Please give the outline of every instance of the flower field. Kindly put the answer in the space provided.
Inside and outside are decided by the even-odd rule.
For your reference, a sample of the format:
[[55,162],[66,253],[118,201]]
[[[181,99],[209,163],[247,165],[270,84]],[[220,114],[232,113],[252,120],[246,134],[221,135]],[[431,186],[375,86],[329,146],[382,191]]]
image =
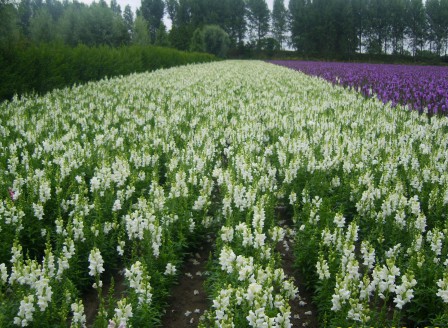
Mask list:
[[[43,97],[17,99],[0,105],[0,327],[155,327],[160,324],[168,295],[182,269],[185,251],[202,243],[208,235],[216,236],[207,267],[206,287],[211,307],[203,314],[199,327],[290,327],[292,302],[299,302],[300,293],[293,278],[285,275],[278,245],[292,238],[297,272],[313,293],[320,327],[355,326],[440,325],[448,324],[448,224],[448,117],[427,117],[381,101],[286,68],[257,61],[223,61],[136,74],[51,92]],[[87,319],[85,296],[93,291],[100,301],[93,319]],[[124,290],[116,295],[115,278],[123,277]],[[285,207],[290,225],[286,227],[277,209]]]
[[356,90],[367,96],[375,96],[385,103],[391,102],[393,106],[399,104],[408,106],[421,112],[426,111],[432,114],[448,114],[448,67],[432,66],[389,65],[381,64],[349,63],[293,61],[272,61],[273,63],[301,71],[310,75],[321,77],[333,83],[342,85]]

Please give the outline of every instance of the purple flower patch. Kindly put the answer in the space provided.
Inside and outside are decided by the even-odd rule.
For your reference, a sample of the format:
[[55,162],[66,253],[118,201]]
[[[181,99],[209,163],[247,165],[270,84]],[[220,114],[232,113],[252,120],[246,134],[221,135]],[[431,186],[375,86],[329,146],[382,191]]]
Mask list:
[[272,63],[301,71],[309,75],[321,77],[333,83],[356,90],[367,96],[375,95],[379,99],[385,103],[390,102],[394,107],[398,104],[407,105],[422,112],[427,109],[430,114],[446,114],[448,110],[448,67],[432,66],[420,66],[377,64],[320,62],[296,61],[269,61]]

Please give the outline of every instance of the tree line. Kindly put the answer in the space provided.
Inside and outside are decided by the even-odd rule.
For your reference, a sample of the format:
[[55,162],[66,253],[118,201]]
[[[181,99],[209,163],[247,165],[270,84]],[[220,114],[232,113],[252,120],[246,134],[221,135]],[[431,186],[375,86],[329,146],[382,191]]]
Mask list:
[[[226,47],[233,49],[278,50],[284,48],[292,48],[305,55],[336,56],[360,53],[410,55],[415,56],[425,52],[441,55],[446,54],[448,45],[448,0],[360,0],[290,0],[286,6],[284,0],[274,0],[272,12],[264,0],[143,0],[135,15],[128,5],[122,10],[115,0],[107,4],[104,0],[88,5],[76,1],[40,0],[22,0],[18,3],[7,0],[0,0],[0,44],[4,46],[19,42],[44,43],[59,42],[72,47],[81,44],[89,46],[108,45],[113,47],[132,44],[142,45],[149,44],[174,47],[180,50],[209,50],[217,53],[222,50],[217,43],[226,43]],[[168,17],[173,24],[169,32],[165,26],[163,17]]]
[[294,47],[305,53],[338,54],[363,53],[377,54],[418,55],[426,51],[440,55],[446,54],[448,37],[448,0],[428,0],[424,3],[420,0],[290,0],[289,7],[291,18],[290,22],[291,40]]

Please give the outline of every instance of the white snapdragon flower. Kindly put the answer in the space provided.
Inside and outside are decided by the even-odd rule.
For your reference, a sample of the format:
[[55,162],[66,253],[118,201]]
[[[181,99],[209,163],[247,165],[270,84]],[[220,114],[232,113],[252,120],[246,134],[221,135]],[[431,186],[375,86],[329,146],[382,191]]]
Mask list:
[[332,178],[331,182],[331,186],[334,188],[336,188],[340,186],[341,184],[340,178],[337,176],[336,176]]
[[415,220],[414,225],[416,229],[422,233],[423,233],[426,231],[427,223],[426,216],[422,213],[420,213]]
[[207,197],[203,196],[204,195],[199,195],[197,200],[195,202],[193,206],[193,210],[198,211],[202,210],[207,203]]
[[233,267],[235,259],[236,261],[236,256],[232,249],[229,247],[224,247],[221,251],[220,253],[219,260],[222,270],[226,271],[228,273],[232,273],[233,271]]
[[0,269],[1,279],[3,284],[6,284],[8,280],[8,274],[6,266],[4,263],[1,263],[0,265]]
[[340,310],[341,310],[342,306],[343,305],[350,299],[351,293],[350,287],[349,284],[350,281],[346,277],[342,278],[339,276],[337,279],[335,289],[334,288],[335,293],[332,296],[332,306],[331,310],[336,312]]
[[103,272],[104,272],[104,266],[103,268],[104,262],[100,252],[98,248],[94,247],[91,251],[89,257],[89,275],[95,277],[99,275]]
[[334,242],[336,240],[336,236],[337,232],[331,233],[331,231],[327,228],[329,227],[324,227],[326,228],[322,231],[321,236],[322,243],[326,246],[330,247]]
[[119,325],[119,327],[126,327],[126,326],[128,322],[129,318],[133,317],[132,306],[131,304],[127,304],[127,300],[128,299],[124,298],[123,299],[117,302],[117,306],[114,311],[115,313],[113,320],[113,322]]
[[175,266],[170,263],[167,263],[165,272],[163,273],[166,275],[174,275],[176,272],[177,271]]
[[283,240],[285,235],[285,231],[282,227],[274,226],[270,231],[271,238],[274,243],[277,243]]
[[369,309],[364,308],[364,306],[361,302],[360,304],[357,299],[350,299],[350,309],[347,314],[347,319],[355,321],[360,322],[363,324],[365,324],[370,320],[370,316],[368,316]]
[[232,227],[228,227],[224,226],[221,229],[221,240],[224,242],[232,242],[234,235],[234,230]]
[[375,262],[375,250],[371,244],[367,241],[362,241],[361,246],[361,253],[364,260],[363,265],[367,267],[370,270],[372,270],[374,266]]
[[316,264],[316,270],[318,274],[320,280],[322,280],[330,278],[331,274],[330,276],[329,268],[327,260],[322,257],[321,256],[319,260]]
[[255,233],[253,245],[255,249],[261,248],[265,245],[266,235],[263,233]]
[[37,220],[42,220],[44,215],[44,209],[42,205],[41,204],[37,204],[33,203],[32,205],[35,217],[39,219]]
[[113,213],[114,212],[121,210],[122,206],[121,204],[121,200],[117,198],[114,202],[112,209]]
[[84,230],[84,224],[83,217],[79,215],[75,215],[73,218],[73,223],[72,227],[73,235],[75,241],[85,241]]
[[250,303],[248,304],[253,304],[253,302],[256,296],[262,292],[263,288],[264,287],[256,282],[254,282],[250,284],[249,285],[245,294],[245,299]]
[[289,196],[289,201],[290,205],[294,205],[297,201],[297,194],[295,192],[291,192]]
[[260,307],[255,310],[255,311],[251,310],[249,311],[249,315],[245,318],[248,320],[249,326],[259,328],[265,328],[272,327],[272,325],[270,321],[270,319],[265,313],[265,309],[264,307]]
[[125,276],[129,282],[130,288],[134,289],[138,297],[139,304],[144,304],[142,303],[150,304],[152,300],[152,288],[149,281],[150,277],[146,275],[143,265],[140,261],[136,261],[130,268],[125,270]]
[[448,303],[448,274],[446,273],[444,273],[443,279],[439,279],[437,283],[438,288],[438,292],[435,294],[440,297],[441,297],[444,303]]
[[394,302],[396,305],[397,309],[402,309],[405,304],[409,302],[414,296],[412,287],[413,288],[417,283],[417,281],[415,280],[413,275],[409,274],[406,274],[402,276],[402,281],[401,285],[396,286],[395,289],[396,297],[394,298]]
[[123,256],[124,253],[125,241],[119,241],[117,247],[116,246],[117,251],[120,256]]
[[343,215],[339,213],[335,215],[334,221],[335,225],[339,228],[344,228],[345,224],[345,220],[346,220],[343,216]]
[[84,312],[84,306],[81,300],[77,301],[79,302],[73,303],[71,305],[71,310],[73,313],[71,327],[82,327],[82,328],[86,327],[86,316]]
[[442,250],[442,241],[444,240],[444,236],[443,232],[442,232],[436,228],[437,229],[431,230],[433,231],[428,231],[427,238],[430,242],[430,246],[435,255],[434,259],[434,263],[438,263],[440,260],[440,258]]
[[33,313],[35,312],[34,301],[34,295],[29,295],[24,297],[24,299],[20,302],[20,306],[19,311],[17,315],[14,319],[14,324],[18,326],[25,327],[29,325],[33,320]]
[[41,276],[39,280],[35,282],[36,293],[38,298],[37,299],[37,304],[39,307],[41,312],[46,311],[44,310],[48,307],[48,303],[51,302],[52,294],[53,294],[51,286],[49,284],[49,279],[44,276]]
[[51,198],[51,190],[50,183],[47,181],[43,181],[40,183],[39,190],[39,201],[43,204],[48,200]]
[[90,181],[90,190],[92,193],[100,189],[101,183],[100,179],[98,177],[94,176]]

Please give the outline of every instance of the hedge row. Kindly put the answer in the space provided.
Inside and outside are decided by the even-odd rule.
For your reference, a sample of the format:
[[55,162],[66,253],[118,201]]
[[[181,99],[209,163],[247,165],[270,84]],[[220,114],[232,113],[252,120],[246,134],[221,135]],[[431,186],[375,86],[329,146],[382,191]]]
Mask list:
[[214,56],[208,54],[183,52],[168,48],[145,46],[130,46],[115,48],[105,46],[91,47],[80,45],[74,48],[65,45],[46,44],[31,46],[18,46],[7,49],[0,49],[0,100],[10,99],[16,94],[20,95],[33,92],[41,94],[56,88],[60,88],[86,82],[114,76],[165,68],[199,62],[206,62],[216,60]]

